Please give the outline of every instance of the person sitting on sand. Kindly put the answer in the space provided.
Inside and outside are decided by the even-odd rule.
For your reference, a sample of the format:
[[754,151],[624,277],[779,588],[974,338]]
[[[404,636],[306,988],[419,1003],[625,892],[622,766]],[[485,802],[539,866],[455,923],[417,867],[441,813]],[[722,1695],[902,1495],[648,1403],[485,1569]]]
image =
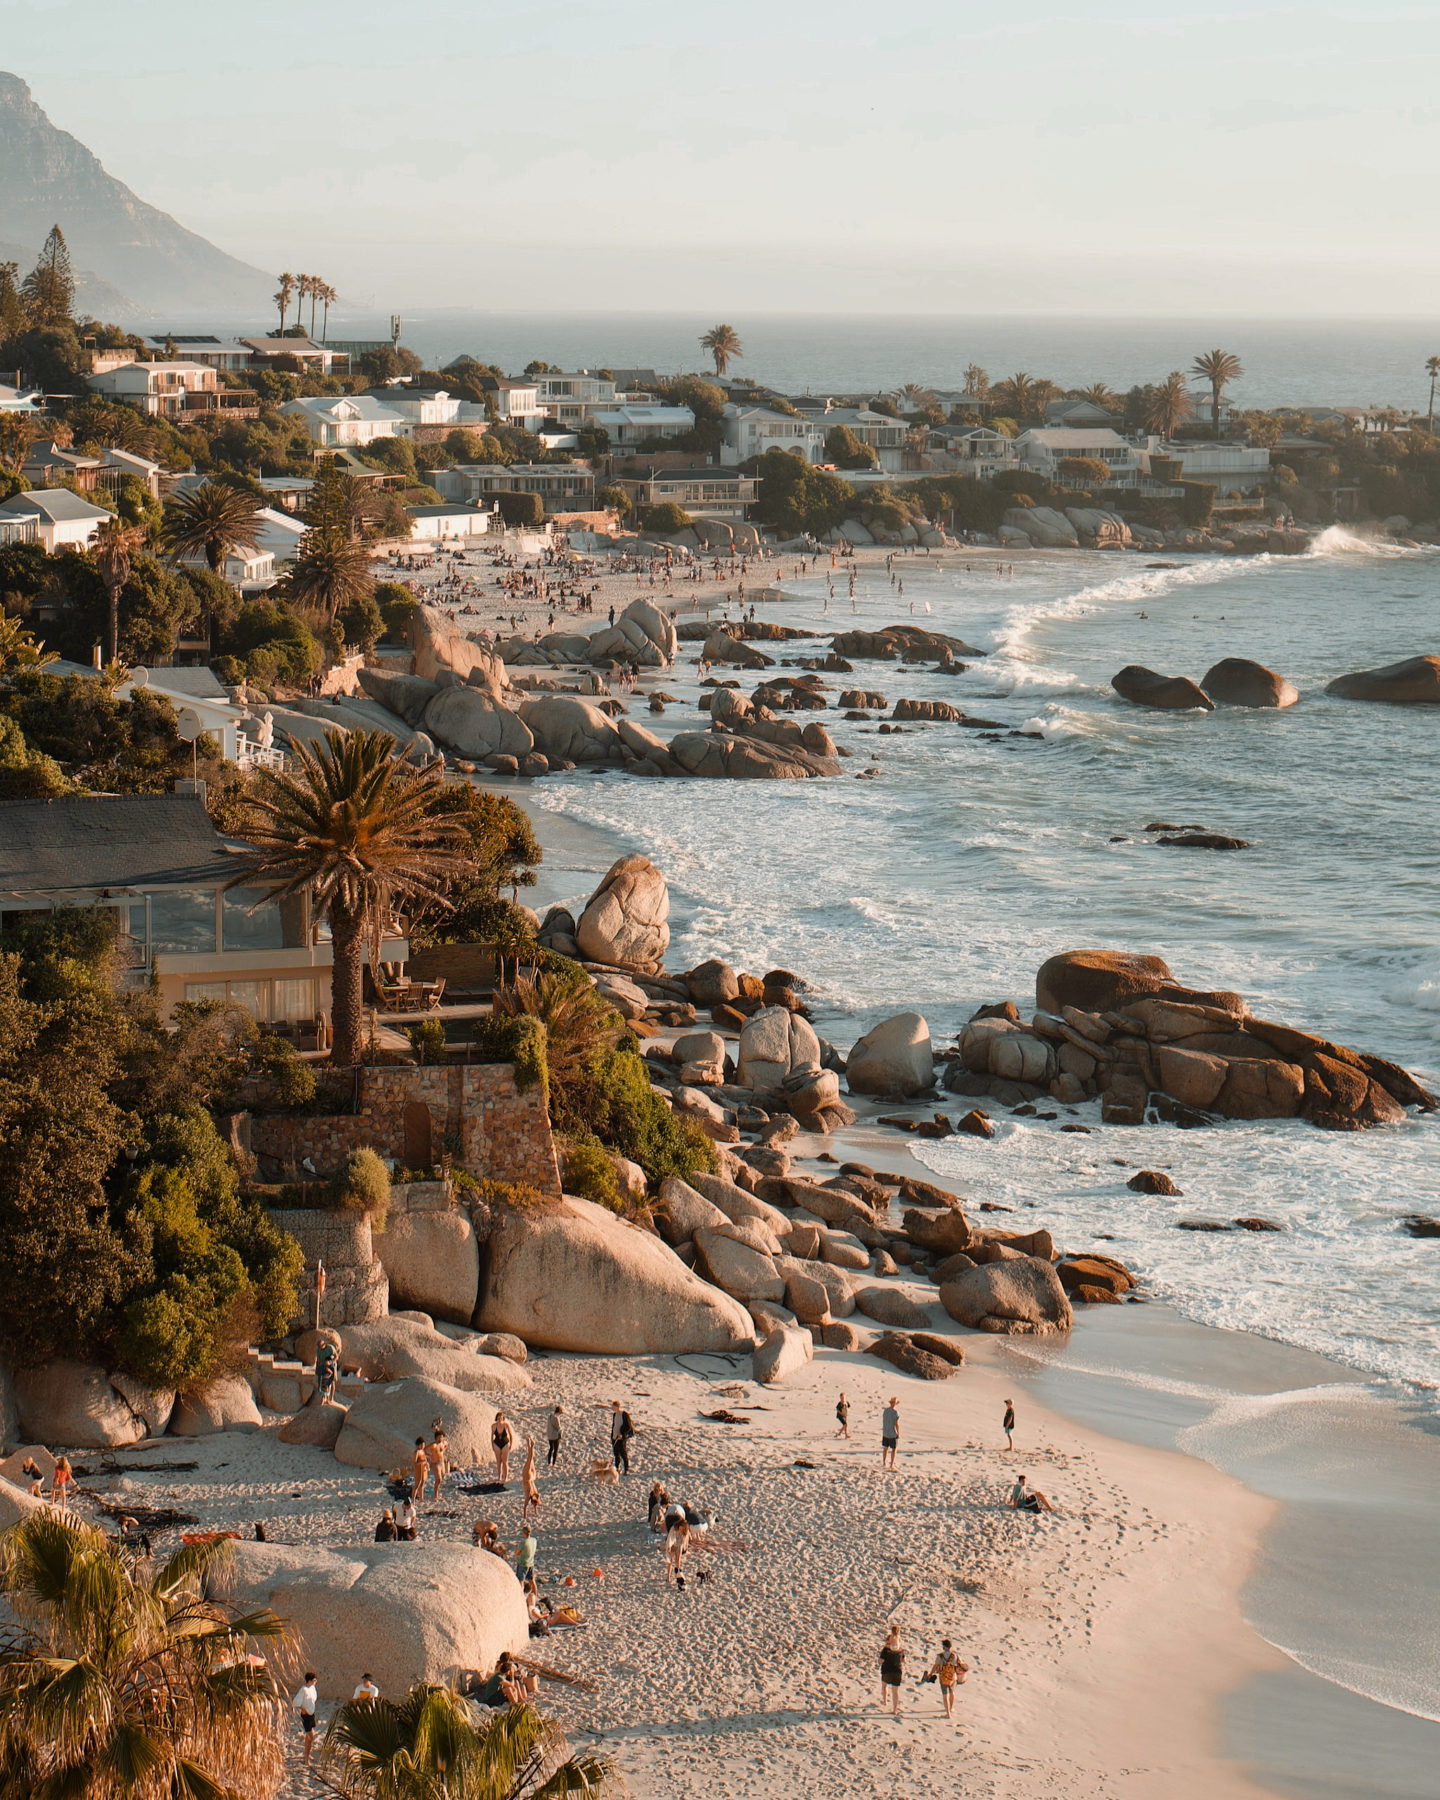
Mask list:
[[648,1499],[648,1510],[649,1530],[657,1535],[662,1535],[665,1529],[665,1516],[670,1504],[669,1494],[658,1480],[652,1484]]
[[880,1655],[880,1674],[882,1690],[882,1711],[888,1705],[894,1716],[899,1717],[899,1700],[904,1668],[905,1651],[901,1645],[898,1625],[893,1624],[889,1627]]
[[952,1641],[948,1638],[943,1638],[940,1652],[927,1673],[927,1679],[936,1679],[940,1686],[943,1709],[948,1720],[953,1717],[956,1684],[966,1681],[970,1669],[953,1650]]
[[417,1517],[415,1508],[411,1499],[407,1497],[399,1505],[396,1516],[397,1533],[401,1541],[415,1541],[417,1534]]
[[532,1672],[524,1670],[507,1650],[501,1653],[495,1672],[482,1689],[479,1697],[484,1704],[497,1705],[502,1699],[511,1706],[524,1706],[538,1691],[540,1678]]
[[1049,1513],[1055,1512],[1056,1508],[1042,1492],[1027,1486],[1027,1478],[1023,1474],[1018,1477],[1010,1496],[1009,1503],[1012,1508],[1034,1514]]
[[393,1509],[385,1508],[376,1526],[374,1533],[374,1542],[392,1542],[398,1540],[399,1534]]
[[474,1547],[488,1551],[503,1560],[508,1561],[508,1554],[505,1547],[498,1539],[498,1525],[492,1520],[476,1520],[472,1527],[472,1539]]

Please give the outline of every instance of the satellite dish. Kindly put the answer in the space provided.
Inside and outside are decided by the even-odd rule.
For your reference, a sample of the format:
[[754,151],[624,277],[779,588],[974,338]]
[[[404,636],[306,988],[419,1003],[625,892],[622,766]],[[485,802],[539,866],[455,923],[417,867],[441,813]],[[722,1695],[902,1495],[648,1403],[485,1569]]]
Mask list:
[[197,713],[188,707],[181,710],[178,716],[178,735],[184,741],[195,743],[204,733],[204,727]]

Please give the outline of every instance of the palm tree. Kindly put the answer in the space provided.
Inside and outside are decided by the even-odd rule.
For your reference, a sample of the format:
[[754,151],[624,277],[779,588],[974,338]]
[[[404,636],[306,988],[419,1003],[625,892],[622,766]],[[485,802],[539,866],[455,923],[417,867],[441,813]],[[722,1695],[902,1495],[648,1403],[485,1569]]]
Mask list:
[[261,771],[249,802],[244,834],[257,851],[235,884],[267,884],[272,900],[307,894],[317,915],[329,918],[332,936],[332,1062],[351,1067],[361,1058],[363,1028],[362,977],[367,945],[375,947],[394,907],[400,900],[440,900],[446,883],[465,874],[464,831],[445,797],[441,765],[417,769],[395,760],[393,739],[385,732],[341,734],[330,730],[318,747],[295,747],[286,772]]
[[1076,391],[1076,396],[1103,410],[1112,411],[1119,405],[1119,396],[1102,381],[1093,383],[1087,387]]
[[39,669],[57,660],[58,653],[47,649],[18,618],[0,613],[0,677],[20,669]]
[[1154,389],[1147,409],[1145,421],[1148,429],[1167,439],[1171,438],[1180,425],[1192,412],[1192,403],[1184,373],[1176,369]]
[[279,287],[274,299],[279,310],[280,320],[280,336],[284,335],[286,319],[292,299],[295,295],[296,287],[295,277],[290,272],[284,272],[279,279]]
[[131,1561],[117,1543],[92,1527],[43,1510],[12,1526],[0,1542],[0,1580],[19,1622],[0,1642],[0,1790],[7,1794],[90,1800],[271,1799],[284,1775],[277,1686],[255,1646],[288,1654],[287,1628],[268,1611],[239,1616],[207,1595],[232,1556],[227,1539],[181,1549],[152,1571]]
[[937,399],[934,390],[922,384],[911,382],[902,385],[898,391],[897,397],[901,403],[903,412],[920,412],[936,405]]
[[716,375],[724,377],[732,360],[743,357],[743,346],[738,334],[730,324],[719,324],[703,335],[699,341],[701,346],[714,360]]
[[340,528],[325,526],[308,530],[300,540],[289,579],[289,593],[301,606],[329,621],[347,606],[373,591],[374,584],[369,551]]
[[1012,417],[1023,426],[1034,409],[1034,392],[1036,384],[1028,374],[1022,371],[1014,374],[996,384],[990,391],[989,397],[993,410],[998,410],[1004,416]]
[[166,510],[165,538],[176,556],[202,556],[212,571],[218,572],[228,556],[235,550],[255,550],[262,522],[255,501],[244,489],[209,479],[198,488],[171,501]]
[[355,1700],[340,1707],[330,1722],[322,1753],[322,1764],[336,1791],[348,1800],[560,1800],[561,1796],[605,1793],[613,1784],[613,1770],[603,1758],[570,1756],[559,1730],[528,1705],[484,1716],[455,1692],[421,1683],[400,1702]]
[[1207,380],[1211,386],[1212,400],[1212,433],[1218,439],[1220,435],[1220,408],[1223,388],[1243,374],[1243,368],[1239,358],[1232,353],[1219,349],[1215,349],[1196,356],[1190,372]]
[[325,282],[321,289],[321,298],[324,309],[324,314],[322,332],[322,341],[328,342],[328,314],[331,306],[338,298],[337,290],[331,285]]
[[1427,359],[1425,366],[1430,382],[1430,392],[1427,422],[1427,429],[1432,436],[1434,432],[1435,404],[1437,380],[1440,376],[1440,356],[1432,356]]
[[130,574],[133,553],[144,540],[144,532],[140,528],[126,525],[116,517],[103,521],[92,540],[92,553],[106,589],[108,604],[108,630],[107,661],[112,664],[118,662],[118,611],[120,595]]

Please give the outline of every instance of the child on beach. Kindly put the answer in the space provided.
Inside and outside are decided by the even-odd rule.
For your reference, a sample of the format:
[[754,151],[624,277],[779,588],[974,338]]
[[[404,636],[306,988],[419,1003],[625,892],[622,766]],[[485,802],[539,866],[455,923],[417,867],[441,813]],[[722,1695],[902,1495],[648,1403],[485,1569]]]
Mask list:
[[891,1624],[880,1653],[880,1674],[882,1690],[882,1711],[888,1705],[894,1716],[898,1718],[900,1690],[903,1679],[905,1652],[900,1642],[898,1625]]
[[835,1414],[839,1427],[836,1437],[849,1439],[848,1421],[850,1408],[846,1394],[842,1389],[835,1410]]
[[967,1678],[969,1671],[968,1667],[953,1650],[950,1638],[943,1638],[940,1652],[928,1672],[927,1679],[936,1679],[940,1685],[943,1708],[947,1719],[953,1718],[955,1687]]
[[899,1433],[899,1418],[897,1397],[891,1396],[882,1412],[882,1469],[894,1470]]
[[1013,1450],[1013,1435],[1016,1423],[1016,1418],[1013,1401],[1008,1398],[1005,1402],[1005,1410],[1002,1423],[1002,1428],[1007,1436],[1007,1449]]

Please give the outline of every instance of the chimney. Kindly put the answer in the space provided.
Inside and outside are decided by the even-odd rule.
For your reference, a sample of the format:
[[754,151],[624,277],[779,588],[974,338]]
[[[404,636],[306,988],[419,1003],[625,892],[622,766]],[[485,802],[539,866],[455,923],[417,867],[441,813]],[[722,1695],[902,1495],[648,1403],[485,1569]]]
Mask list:
[[92,648],[92,665],[94,669],[98,671],[103,669],[103,660],[101,644],[97,641]]
[[178,795],[193,795],[201,801],[202,805],[206,803],[207,795],[207,785],[204,778],[176,778],[173,791]]

